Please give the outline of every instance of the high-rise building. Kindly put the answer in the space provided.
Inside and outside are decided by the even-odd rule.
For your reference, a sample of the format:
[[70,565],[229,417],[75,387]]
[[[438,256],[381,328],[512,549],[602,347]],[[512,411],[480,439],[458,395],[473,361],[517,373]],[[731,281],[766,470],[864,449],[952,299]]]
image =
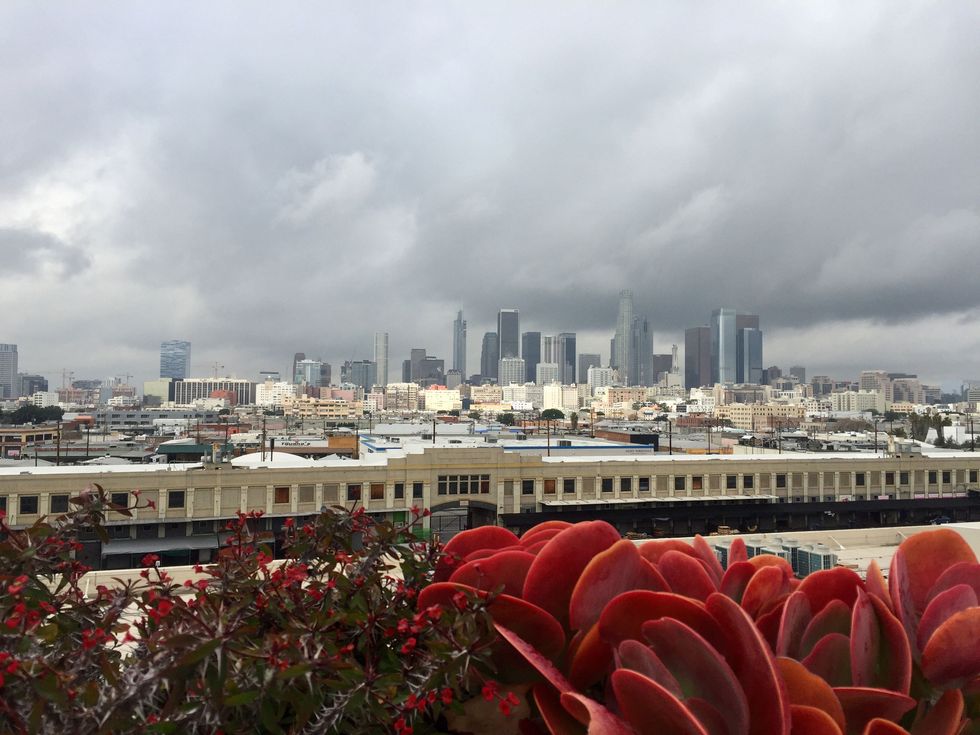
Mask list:
[[190,372],[191,342],[182,340],[169,340],[161,342],[160,350],[160,377],[167,377],[175,379],[183,379],[189,377]]
[[47,392],[49,388],[48,380],[41,375],[18,373],[19,391],[19,396],[28,397],[38,392]]
[[408,383],[415,383],[422,387],[444,384],[445,378],[444,360],[428,355],[426,348],[413,348],[410,352],[410,359],[404,361],[402,374],[403,382]]
[[0,398],[14,398],[19,397],[18,364],[18,353],[16,344],[8,344],[0,343]]
[[544,335],[542,338],[542,342],[541,361],[547,363],[557,363],[556,338],[554,335]]
[[389,378],[389,340],[387,332],[376,332],[374,336],[374,363],[376,367],[376,374],[373,383],[366,387],[365,391],[370,390],[371,385],[378,384],[383,385],[387,385]]
[[555,363],[540,362],[536,367],[536,372],[535,381],[537,385],[545,385],[557,382],[560,382],[560,374],[559,365]]
[[630,385],[651,386],[657,382],[653,366],[653,334],[648,321],[645,317],[634,317],[630,337],[631,346],[630,351]]
[[525,381],[525,363],[523,359],[518,357],[504,357],[499,360],[498,369],[498,383],[503,386],[514,384],[523,384]]
[[564,332],[558,334],[556,338],[557,354],[557,362],[559,366],[559,380],[564,386],[576,383],[576,334]]
[[519,357],[519,313],[517,309],[503,309],[498,312],[497,326],[498,344],[498,360],[507,357]]
[[332,369],[330,364],[326,362],[321,362],[320,373],[320,387],[329,387],[332,382]]
[[497,380],[497,373],[499,358],[499,344],[497,332],[486,332],[483,338],[481,354],[481,375],[484,379]]
[[521,338],[521,355],[525,363],[525,375],[524,382],[534,382],[536,377],[536,367],[541,361],[541,332],[524,332]]
[[321,375],[322,361],[310,359],[302,359],[296,362],[293,378],[293,384],[304,384],[309,387],[321,387]]
[[366,392],[370,391],[372,387],[378,384],[378,369],[376,363],[366,360],[348,361],[343,364],[341,370],[341,381],[345,384],[355,385],[361,388]]
[[466,376],[466,322],[463,318],[463,312],[461,310],[457,312],[457,316],[453,323],[453,339],[452,370],[456,371],[462,376]]
[[619,370],[620,377],[624,385],[634,384],[635,375],[630,374],[631,364],[634,360],[632,352],[633,308],[633,300],[632,291],[627,289],[620,292],[619,306],[615,333],[612,344],[612,358],[610,366]]
[[761,384],[763,369],[763,339],[762,332],[757,328],[739,328],[737,334],[737,368],[736,383]]
[[712,381],[711,337],[711,328],[706,326],[685,329],[685,388],[690,389],[709,385]]
[[612,368],[604,368],[597,366],[591,366],[586,373],[588,386],[593,394],[597,388],[612,386],[614,384],[616,371]]
[[306,356],[304,352],[296,352],[293,357],[292,366],[290,374],[290,378],[295,384],[295,377],[297,370],[297,364],[301,361],[306,359]]
[[653,366],[654,382],[659,382],[663,374],[671,372],[673,368],[673,353],[666,353],[664,354],[657,354],[653,355]]
[[713,311],[711,317],[712,383],[732,384],[737,382],[737,336],[736,313],[734,309],[720,308]]
[[[801,384],[806,382],[806,368],[803,366],[796,365],[789,368],[789,374],[796,377]],[[916,376],[910,376],[914,378]]]
[[591,353],[581,353],[578,358],[578,366],[577,375],[580,382],[588,375],[588,371],[590,367],[601,367],[601,357],[599,354]]

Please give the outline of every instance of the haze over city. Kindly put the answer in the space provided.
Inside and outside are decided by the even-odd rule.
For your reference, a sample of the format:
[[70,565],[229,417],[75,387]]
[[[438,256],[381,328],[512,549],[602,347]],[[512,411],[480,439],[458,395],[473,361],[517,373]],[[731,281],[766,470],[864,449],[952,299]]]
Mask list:
[[877,3],[596,5],[581,3],[380,6],[227,4],[150,6],[119,3],[47,6],[24,2],[0,6],[0,92],[7,112],[0,121],[0,342],[19,344],[21,367],[59,383],[62,368],[84,378],[132,373],[138,381],[156,376],[161,339],[192,340],[195,375],[209,375],[214,362],[242,376],[286,368],[297,350],[337,363],[372,357],[374,332],[388,332],[393,364],[419,346],[449,361],[452,320],[460,308],[467,314],[471,371],[500,308],[519,308],[522,330],[578,333],[578,351],[608,354],[620,289],[629,288],[654,331],[654,352],[665,353],[720,305],[760,315],[766,336],[765,364],[806,364],[810,372],[852,378],[864,369],[907,371],[949,388],[978,375],[980,293],[973,282],[980,265],[980,111],[976,4]]

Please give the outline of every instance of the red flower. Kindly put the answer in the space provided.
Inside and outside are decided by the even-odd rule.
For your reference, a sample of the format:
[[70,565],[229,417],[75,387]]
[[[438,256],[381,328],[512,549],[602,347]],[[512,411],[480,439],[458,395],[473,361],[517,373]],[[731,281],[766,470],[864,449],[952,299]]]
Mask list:
[[447,687],[441,690],[441,699],[444,705],[449,705],[453,702],[453,690]]
[[154,500],[150,499],[149,499],[145,502],[147,502],[147,507],[151,509],[156,509],[156,504]]
[[146,567],[150,567],[154,565],[161,558],[156,554],[151,553],[144,556],[141,561],[142,566]]

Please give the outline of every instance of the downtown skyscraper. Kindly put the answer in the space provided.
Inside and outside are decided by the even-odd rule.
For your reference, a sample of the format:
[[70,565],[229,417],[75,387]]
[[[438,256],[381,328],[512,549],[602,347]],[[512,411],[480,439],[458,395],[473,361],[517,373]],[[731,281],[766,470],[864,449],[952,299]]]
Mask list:
[[503,309],[498,312],[497,324],[498,346],[498,360],[507,357],[520,357],[519,311],[515,309]]
[[0,344],[0,398],[17,398],[19,393],[18,376],[18,353],[16,344]]
[[632,291],[627,289],[620,292],[620,298],[616,330],[611,343],[611,353],[610,358],[611,366],[617,369],[623,385],[634,386],[651,386],[655,381],[653,366],[653,335],[647,318],[635,316]]
[[457,312],[457,316],[453,323],[453,339],[452,362],[452,369],[458,371],[465,380],[466,374],[466,322],[463,318],[463,313],[461,310]]
[[387,332],[376,332],[374,336],[374,361],[376,373],[375,378],[375,382],[380,385],[385,386],[389,383],[389,338]]
[[191,342],[182,340],[169,340],[161,342],[160,350],[160,378],[185,379],[190,377]]

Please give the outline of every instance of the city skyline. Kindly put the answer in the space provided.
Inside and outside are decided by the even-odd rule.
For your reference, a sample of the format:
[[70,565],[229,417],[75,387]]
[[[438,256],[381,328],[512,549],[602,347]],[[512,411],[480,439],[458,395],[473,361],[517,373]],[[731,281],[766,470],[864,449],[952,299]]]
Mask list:
[[633,290],[635,313],[648,315],[658,354],[683,343],[684,330],[721,305],[764,318],[766,363],[814,365],[824,374],[855,375],[868,366],[910,371],[949,387],[980,372],[980,297],[971,280],[980,265],[980,141],[973,122],[980,113],[976,3],[894,7],[882,2],[804,6],[685,4],[441,6],[385,8],[300,5],[295,9],[217,3],[205,7],[65,6],[56,13],[17,2],[0,8],[0,54],[5,70],[4,163],[0,177],[0,341],[20,345],[20,370],[43,374],[56,386],[64,369],[89,378],[127,374],[152,378],[161,341],[175,335],[194,343],[192,373],[207,376],[214,362],[245,376],[273,367],[288,375],[288,356],[299,349],[333,364],[371,357],[373,332],[390,334],[391,374],[412,347],[424,346],[451,365],[447,324],[460,309],[468,320],[468,372],[474,372],[481,339],[501,308],[519,308],[521,331],[576,332],[578,352],[607,354],[620,290]]

